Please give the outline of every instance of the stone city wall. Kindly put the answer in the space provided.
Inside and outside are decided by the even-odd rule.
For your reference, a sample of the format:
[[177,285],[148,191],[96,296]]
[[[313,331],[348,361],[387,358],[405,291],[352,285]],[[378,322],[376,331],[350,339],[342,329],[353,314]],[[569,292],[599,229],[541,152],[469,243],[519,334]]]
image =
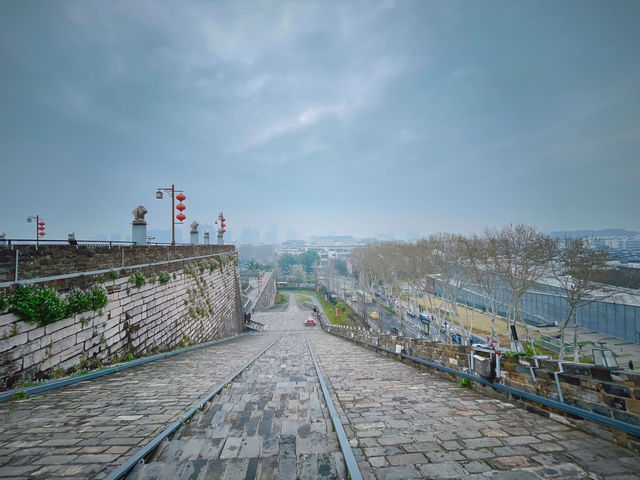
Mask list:
[[195,344],[233,335],[245,330],[236,253],[231,253],[198,261],[187,262],[169,274],[167,283],[161,283],[153,268],[137,270],[147,278],[147,283],[137,288],[128,276],[106,281],[102,284],[107,289],[108,303],[101,311],[87,312],[43,326],[21,321],[12,313],[0,314],[0,387],[9,388],[22,378],[46,378],[76,369],[93,368],[123,359],[129,354],[137,357],[190,344]]
[[[575,364],[542,359],[527,357],[501,357],[502,376],[498,381],[509,387],[555,400],[560,400],[554,373],[563,372],[557,374],[564,403],[636,426],[640,426],[640,373],[629,371],[616,371],[587,364]],[[331,325],[326,329],[331,333],[348,337],[357,342],[372,344],[394,351],[399,344],[403,352],[460,371],[468,371],[471,348],[458,345],[450,345],[418,339],[405,338],[381,334],[361,329]],[[640,452],[640,438],[622,431],[544,406],[534,401],[511,396],[509,400],[528,410],[533,411],[613,441],[624,447]],[[473,381],[473,388],[485,394],[503,399],[510,395]],[[434,373],[456,381],[461,379],[455,374],[433,369]],[[425,367],[414,362],[415,366]]]
[[136,246],[46,245],[42,245],[37,248],[33,245],[17,245],[10,249],[6,246],[0,246],[0,282],[11,282],[15,281],[16,259],[16,251],[18,262],[18,280],[22,280],[79,273],[89,271],[120,268],[129,266],[160,262],[234,251],[234,246],[230,245],[141,246]]
[[263,309],[268,307],[274,304],[276,294],[275,275],[273,275],[273,272],[264,272],[263,279],[263,287],[257,287],[261,289],[260,293],[257,298],[253,308],[258,309]]

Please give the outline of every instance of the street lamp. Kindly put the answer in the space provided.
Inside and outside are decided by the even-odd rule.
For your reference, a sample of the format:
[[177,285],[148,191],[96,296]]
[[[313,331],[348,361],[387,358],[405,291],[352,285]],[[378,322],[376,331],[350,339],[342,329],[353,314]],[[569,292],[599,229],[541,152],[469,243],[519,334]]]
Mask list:
[[[156,199],[163,199],[163,192],[170,193],[171,197],[171,228],[172,238],[171,245],[175,247],[175,224],[182,224],[186,217],[183,212],[186,207],[181,202],[187,198],[182,192],[182,190],[176,190],[173,183],[170,188],[158,188],[156,194]],[[178,209],[180,213],[175,218],[180,221],[176,222],[174,218],[174,209]],[[176,198],[180,202],[176,207],[175,202]],[[178,195],[174,194],[179,191]]]
[[34,219],[36,223],[36,249],[38,248],[39,244],[39,238],[46,235],[45,230],[45,223],[44,221],[40,219],[39,215],[34,215],[36,216],[28,216],[26,220],[28,223],[32,223]]

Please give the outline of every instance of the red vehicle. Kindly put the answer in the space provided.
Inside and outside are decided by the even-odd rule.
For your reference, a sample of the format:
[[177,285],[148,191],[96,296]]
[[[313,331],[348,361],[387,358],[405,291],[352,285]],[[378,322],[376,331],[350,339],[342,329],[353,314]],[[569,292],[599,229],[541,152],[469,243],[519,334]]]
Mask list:
[[315,326],[316,324],[316,322],[314,318],[313,318],[310,314],[305,322],[305,326]]

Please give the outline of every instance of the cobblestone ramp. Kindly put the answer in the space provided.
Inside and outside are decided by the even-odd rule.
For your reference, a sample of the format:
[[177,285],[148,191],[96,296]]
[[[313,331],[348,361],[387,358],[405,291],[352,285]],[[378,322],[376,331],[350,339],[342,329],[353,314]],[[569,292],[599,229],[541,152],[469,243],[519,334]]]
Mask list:
[[[264,354],[201,412],[195,416],[176,438],[167,443],[156,459],[128,477],[140,480],[184,479],[323,479],[346,478],[342,454],[322,394],[308,348],[304,332],[294,332],[286,335]],[[281,319],[295,320],[296,316],[289,312],[280,314]]]
[[315,332],[309,335],[315,354],[325,376],[332,384],[332,395],[364,478],[384,480],[424,478],[513,479],[640,479],[640,457],[624,448],[503,402],[482,395],[359,346],[322,332]]
[[179,417],[193,404],[277,338],[280,334],[267,333],[247,336],[153,362],[92,380],[24,399],[5,402],[0,405],[0,478],[102,478]]

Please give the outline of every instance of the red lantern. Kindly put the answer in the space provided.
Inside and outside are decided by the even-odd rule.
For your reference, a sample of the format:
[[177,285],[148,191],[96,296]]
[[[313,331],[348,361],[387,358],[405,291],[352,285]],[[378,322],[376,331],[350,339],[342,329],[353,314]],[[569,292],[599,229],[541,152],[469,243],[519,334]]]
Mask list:
[[40,225],[39,227],[38,225],[38,230],[44,231],[46,227],[42,225]]
[[176,209],[180,210],[181,212],[186,209],[186,206],[184,204],[180,203],[176,206]]
[[45,222],[43,221],[41,221],[39,222],[38,223],[39,226],[44,226],[45,224]]
[[186,196],[184,194],[180,193],[176,195],[176,199],[180,202],[184,201],[186,198]]
[[176,217],[180,222],[184,221],[186,219],[186,215],[182,214],[184,213],[179,213]]
[[43,236],[47,234],[43,231],[41,231],[37,233],[41,236]]
[[222,219],[221,217],[221,221],[224,222],[227,220],[223,217]]
[[225,233],[226,231],[226,229],[222,229],[222,233]]

